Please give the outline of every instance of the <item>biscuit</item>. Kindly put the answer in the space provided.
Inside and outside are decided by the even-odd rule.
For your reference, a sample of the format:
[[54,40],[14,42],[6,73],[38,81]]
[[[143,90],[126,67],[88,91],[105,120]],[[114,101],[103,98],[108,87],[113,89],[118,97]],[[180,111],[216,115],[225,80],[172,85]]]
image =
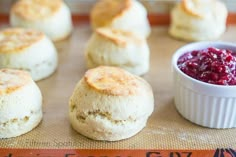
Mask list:
[[191,41],[213,40],[217,39],[225,32],[226,28],[226,21],[228,13],[224,3],[216,0],[182,0],[182,2],[176,5],[172,11],[171,14],[171,23],[169,31],[169,34],[174,37],[180,39],[190,41]]
[[0,69],[0,138],[9,138],[19,136],[26,133],[30,131],[37,126],[40,122],[42,118],[42,96],[40,91],[38,87],[34,82],[31,77],[27,72],[18,70],[8,69]]
[[18,28],[11,28],[0,31],[0,68],[10,68],[24,70],[28,71],[31,75],[35,81],[37,81],[47,77],[53,73],[56,69],[57,65],[57,53],[55,48],[52,42],[42,33],[38,31]]
[[19,27],[36,29],[45,33],[50,39],[54,41],[58,41],[64,39],[68,36],[69,36],[72,30],[72,24],[71,15],[70,11],[68,7],[63,1],[64,0],[18,0],[12,7],[10,13],[10,22],[11,26],[15,27]]
[[131,32],[116,29],[108,28],[98,28],[93,34],[89,41],[87,45],[86,52],[86,59],[88,68],[93,68],[101,65],[114,66],[122,68],[134,74],[139,75],[145,74],[149,69],[149,56],[150,54],[148,45],[146,39],[142,37],[136,35]]
[[125,139],[135,135],[143,129],[146,125],[147,120],[153,111],[154,107],[154,100],[152,90],[149,84],[145,80],[122,69],[114,67],[101,66],[96,68],[88,70],[83,78],[78,82],[70,99],[69,104],[69,116],[72,127],[81,134],[95,140],[115,141]]
[[147,17],[147,12],[146,10],[141,3],[136,0],[101,0],[96,3],[91,12],[90,16],[91,22],[93,29],[95,29],[101,27],[108,27],[120,29],[133,32],[134,33],[143,37],[148,37],[151,31],[149,23]]

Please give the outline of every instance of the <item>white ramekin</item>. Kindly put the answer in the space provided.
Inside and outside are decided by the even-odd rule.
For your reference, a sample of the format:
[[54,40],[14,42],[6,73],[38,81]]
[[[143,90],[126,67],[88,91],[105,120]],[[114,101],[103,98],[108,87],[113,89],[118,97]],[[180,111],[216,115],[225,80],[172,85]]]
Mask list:
[[184,46],[176,51],[172,58],[172,67],[174,83],[175,101],[175,105],[180,114],[184,117],[190,121],[199,125],[211,128],[231,128],[236,127],[236,86],[229,86],[215,85],[203,82],[190,77],[184,73],[179,69],[177,65],[177,61],[181,55],[187,52],[194,50],[199,50],[204,49],[210,47],[214,47],[222,49],[229,49],[236,52],[236,44],[221,42],[197,42]]

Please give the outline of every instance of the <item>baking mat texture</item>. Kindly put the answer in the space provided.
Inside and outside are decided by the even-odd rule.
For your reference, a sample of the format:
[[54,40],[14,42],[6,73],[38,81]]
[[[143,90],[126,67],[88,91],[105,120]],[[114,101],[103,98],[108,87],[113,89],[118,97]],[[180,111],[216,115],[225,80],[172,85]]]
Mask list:
[[[74,131],[70,125],[68,117],[68,101],[76,84],[82,77],[87,69],[85,63],[84,51],[88,40],[92,33],[89,24],[80,24],[75,27],[71,36],[67,39],[61,42],[55,43],[59,56],[59,65],[57,71],[50,77],[41,81],[37,82],[42,92],[44,100],[43,105],[44,116],[42,121],[39,126],[32,131],[19,137],[8,139],[0,139],[0,148],[55,148],[61,149],[66,148],[89,149],[211,149],[227,147],[236,148],[236,129],[228,129],[222,130],[205,128],[194,124],[183,118],[177,111],[174,105],[173,98],[173,90],[171,70],[171,58],[176,49],[188,43],[171,38],[168,34],[168,27],[153,27],[151,36],[148,39],[151,53],[150,60],[150,71],[142,77],[152,85],[155,99],[155,108],[147,123],[147,126],[138,134],[128,139],[115,142],[95,141],[87,138]],[[227,30],[220,40],[232,42],[236,43],[236,26],[228,26]]]

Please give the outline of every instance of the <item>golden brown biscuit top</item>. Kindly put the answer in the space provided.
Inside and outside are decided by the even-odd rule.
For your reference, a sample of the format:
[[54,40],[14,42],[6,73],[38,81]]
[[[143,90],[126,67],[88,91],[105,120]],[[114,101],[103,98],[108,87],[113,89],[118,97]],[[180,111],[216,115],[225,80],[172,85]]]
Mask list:
[[19,1],[15,3],[11,9],[11,12],[19,16],[24,19],[33,21],[39,19],[46,18],[51,16],[58,11],[61,7],[63,3],[63,1],[61,0],[19,0]]
[[189,14],[196,17],[201,18],[202,18],[211,12],[211,9],[216,5],[217,1],[218,0],[182,0],[181,5],[184,11]]
[[10,94],[11,93],[17,90],[25,85],[31,81],[32,81],[31,77],[28,72],[18,70],[8,69],[0,69],[0,95]]
[[119,68],[113,67],[101,66],[96,68],[88,70],[85,74],[85,81],[87,82],[89,86],[97,90],[98,91],[105,93],[109,95],[120,96],[124,96],[133,95],[137,92],[139,80],[133,75]]
[[15,52],[19,52],[24,49],[39,41],[40,40],[44,37],[44,34],[38,31],[33,30],[29,30],[18,28],[10,28],[2,31],[0,31],[0,54],[3,53]]
[[97,28],[96,31],[97,35],[101,36],[101,37],[109,40],[115,44],[119,46],[124,47],[129,43],[131,43],[142,44],[144,41],[144,39],[137,36],[131,32],[126,31],[117,29],[109,28]]
[[93,24],[97,26],[95,27],[100,27],[105,26],[110,23],[116,18],[122,16],[124,12],[125,12],[130,8],[132,4],[132,0],[99,0],[101,1],[97,2],[91,12],[91,20],[95,23]]

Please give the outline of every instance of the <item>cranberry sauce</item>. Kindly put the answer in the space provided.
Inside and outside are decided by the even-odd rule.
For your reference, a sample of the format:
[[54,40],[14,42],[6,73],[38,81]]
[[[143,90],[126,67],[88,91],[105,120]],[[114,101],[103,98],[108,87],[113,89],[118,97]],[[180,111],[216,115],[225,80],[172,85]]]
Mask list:
[[232,50],[219,49],[211,47],[203,50],[195,50],[191,52],[188,52],[184,54],[179,58],[177,63],[180,70],[184,72],[186,74],[191,77],[201,81],[213,84],[222,85],[236,85],[236,54],[231,51]]

